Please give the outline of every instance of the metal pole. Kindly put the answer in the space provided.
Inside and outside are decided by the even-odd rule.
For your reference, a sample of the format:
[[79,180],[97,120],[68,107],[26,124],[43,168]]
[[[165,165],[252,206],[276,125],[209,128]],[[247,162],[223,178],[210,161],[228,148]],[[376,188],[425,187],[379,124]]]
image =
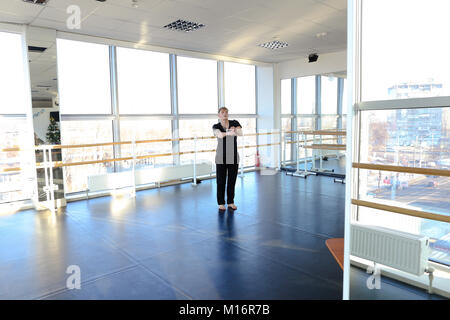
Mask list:
[[280,147],[278,154],[279,155],[278,160],[279,160],[278,162],[278,166],[277,170],[280,171],[281,171],[281,164],[282,166],[281,159],[282,161],[281,157],[281,153],[282,143],[281,144],[282,138],[282,132],[280,128],[279,139],[279,149]]
[[[322,171],[323,167],[322,168],[323,154],[323,149],[321,149],[319,150],[320,162],[320,169],[318,170]],[[322,135],[319,136],[320,145],[322,145]]]
[[196,174],[197,176],[196,168],[197,150],[197,136],[194,136],[194,152],[193,169],[193,181],[192,185],[197,185],[197,179]]
[[49,158],[49,162],[50,184],[50,191],[51,207],[50,209],[53,215],[55,212],[54,190],[53,171],[53,165],[51,153],[51,147],[48,147]]
[[136,158],[136,154],[135,149],[136,151],[135,132],[137,131],[133,130],[134,134],[133,133],[132,148],[132,153],[133,157],[132,164],[132,179],[133,187],[131,195],[133,197],[137,196],[136,195],[136,183],[135,168]]
[[306,135],[307,134],[303,133],[304,148],[305,152],[304,161],[304,174],[308,173],[307,172],[307,151],[306,144],[307,142]]
[[296,147],[296,172],[300,171],[299,170],[299,134],[297,131]]
[[46,148],[44,145],[42,148],[43,152],[44,170],[45,182],[45,186],[44,191],[46,192],[47,204],[47,206],[50,200],[49,187],[48,171],[47,173],[48,167],[46,149]]
[[[310,170],[316,171],[315,160],[315,153],[314,149],[310,149],[312,150],[312,169]],[[317,135],[313,134],[313,144],[316,144],[316,136]]]
[[242,150],[240,162],[241,162],[241,170],[240,177],[243,178],[244,176],[244,155],[245,145],[244,141],[245,143],[244,134],[242,137]]
[[[286,161],[286,145],[287,147],[286,140],[286,134],[285,132],[283,136],[282,134],[283,148],[283,156],[281,165],[284,165]],[[280,146],[281,148],[281,143]]]

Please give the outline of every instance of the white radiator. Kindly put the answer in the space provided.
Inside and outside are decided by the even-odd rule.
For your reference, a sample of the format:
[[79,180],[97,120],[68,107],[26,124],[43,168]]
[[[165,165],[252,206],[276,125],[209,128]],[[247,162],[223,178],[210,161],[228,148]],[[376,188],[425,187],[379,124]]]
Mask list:
[[351,240],[350,251],[352,255],[419,276],[423,274],[428,268],[428,259],[430,254],[429,241],[428,237],[406,233],[385,228],[358,224],[351,224]]
[[[189,164],[185,165],[167,167],[140,169],[135,171],[135,181],[136,185],[146,184],[193,177],[193,165]],[[88,176],[88,192],[119,189],[133,186],[132,171],[125,172],[108,173],[97,175]],[[205,162],[205,163],[196,163],[196,175],[199,176],[207,175],[212,173],[212,167],[211,163]]]

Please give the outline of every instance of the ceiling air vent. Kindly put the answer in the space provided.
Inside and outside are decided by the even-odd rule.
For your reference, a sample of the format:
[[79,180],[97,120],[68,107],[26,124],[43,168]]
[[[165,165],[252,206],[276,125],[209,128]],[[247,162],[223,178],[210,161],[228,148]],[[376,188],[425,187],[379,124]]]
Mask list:
[[33,4],[42,5],[46,5],[49,0],[23,0],[24,2]]
[[259,44],[259,46],[269,49],[273,50],[283,48],[288,46],[288,43],[277,41],[279,40],[275,40],[275,41],[268,42],[263,44]]
[[176,21],[166,25],[163,27],[172,30],[187,32],[193,31],[205,26],[204,24],[194,23],[196,22],[191,22],[180,19]]
[[31,52],[41,53],[45,51],[48,48],[42,47],[32,46],[28,46],[28,51]]

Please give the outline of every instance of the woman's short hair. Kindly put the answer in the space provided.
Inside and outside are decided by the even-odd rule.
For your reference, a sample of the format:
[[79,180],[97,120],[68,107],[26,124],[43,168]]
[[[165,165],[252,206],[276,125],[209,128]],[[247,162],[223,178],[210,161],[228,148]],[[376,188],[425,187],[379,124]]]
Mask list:
[[229,111],[228,108],[224,107],[220,107],[218,110],[218,114],[219,113],[223,110]]

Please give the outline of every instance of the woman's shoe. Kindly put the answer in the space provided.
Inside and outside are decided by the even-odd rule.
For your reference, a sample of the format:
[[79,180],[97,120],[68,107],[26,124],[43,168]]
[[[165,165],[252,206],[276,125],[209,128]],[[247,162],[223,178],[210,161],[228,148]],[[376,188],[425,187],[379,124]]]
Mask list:
[[234,210],[238,209],[237,208],[237,206],[233,204],[228,204],[228,208],[230,208]]
[[226,210],[226,209],[225,205],[219,205],[219,210]]

